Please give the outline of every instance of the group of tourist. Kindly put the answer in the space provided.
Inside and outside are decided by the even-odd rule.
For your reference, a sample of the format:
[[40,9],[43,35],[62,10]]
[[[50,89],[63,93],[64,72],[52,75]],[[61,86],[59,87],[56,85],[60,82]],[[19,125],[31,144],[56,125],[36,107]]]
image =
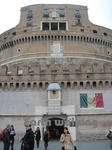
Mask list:
[[[38,149],[39,147],[40,140],[41,138],[41,134],[40,129],[38,126],[35,132],[34,133],[31,127],[31,124],[28,124],[24,126],[26,127],[26,132],[24,136],[21,140],[21,150],[34,150],[34,144],[36,139],[36,143]],[[14,150],[14,136],[16,135],[15,130],[13,125],[7,125],[7,127],[1,132],[0,133],[0,138],[1,138],[0,140],[2,140],[4,145],[3,150],[10,150],[8,149]],[[78,149],[77,148],[69,132],[67,127],[64,127],[64,131],[61,135],[60,137],[60,141],[62,145],[62,150],[72,150],[72,149],[74,146],[74,150]],[[50,138],[50,134],[48,126],[43,134],[43,136],[44,146],[45,150],[47,150],[49,140]],[[108,135],[107,133],[107,138],[111,141],[111,145],[110,145],[112,149],[112,129],[110,129]]]
[[[24,137],[22,139],[21,150],[33,150],[34,148],[34,137],[35,135],[35,139],[37,144],[37,148],[39,148],[40,138],[41,140],[41,133],[39,128],[38,126],[36,130],[34,134],[31,128],[31,125],[29,124],[27,125],[26,126],[26,133]],[[72,147],[74,147],[74,150],[76,150],[76,145],[75,145],[73,140],[69,132],[67,126],[66,128],[65,126],[64,131],[61,136],[60,139],[61,144],[62,142],[62,150],[72,150]],[[50,134],[49,129],[47,126],[46,129],[44,133],[43,132],[43,136],[44,146],[45,150],[47,150],[48,144],[50,138]]]
[[[36,139],[37,148],[39,148],[40,138],[41,140],[41,134],[40,129],[38,126],[35,132],[34,133],[31,127],[31,124],[27,124],[26,126],[25,124],[26,132],[24,136],[21,140],[21,150],[34,150],[34,144]],[[1,140],[2,140],[4,145],[3,150],[9,150],[11,146],[11,150],[14,150],[14,136],[16,135],[15,130],[13,125],[7,125],[7,126],[3,131],[1,135]],[[76,147],[72,138],[69,132],[67,127],[65,127],[63,132],[60,138],[60,142],[62,143],[62,150],[72,150],[73,145],[74,146],[74,150],[76,150]],[[44,133],[43,132],[43,136],[44,146],[45,150],[47,150],[48,144],[50,138],[50,134],[49,129],[47,126],[46,129]]]
[[7,125],[7,127],[3,130],[1,135],[1,139],[3,142],[4,146],[3,150],[9,150],[10,146],[11,148],[11,150],[15,149],[13,148],[14,144],[14,137],[16,134],[14,128],[14,126],[12,125]]
[[[27,124],[26,126],[25,124],[26,130],[26,132],[24,136],[21,140],[21,150],[34,150],[34,144],[36,139],[36,143],[38,149],[39,147],[40,140],[41,138],[41,134],[40,129],[38,126],[35,132],[34,133],[31,127],[31,124]],[[15,130],[13,125],[7,125],[7,127],[1,132],[0,133],[0,140],[2,140],[4,145],[3,150],[10,150],[8,149],[14,150],[14,136],[16,135]],[[62,145],[62,150],[72,150],[73,146],[74,148],[74,150],[78,149],[77,148],[69,132],[67,127],[65,127],[64,130],[65,131],[61,134],[60,141]],[[43,134],[43,136],[44,146],[45,150],[47,150],[48,144],[50,138],[50,134],[48,126]],[[107,133],[107,138],[111,141],[111,145],[110,145],[112,149],[112,129],[110,129],[108,135]]]

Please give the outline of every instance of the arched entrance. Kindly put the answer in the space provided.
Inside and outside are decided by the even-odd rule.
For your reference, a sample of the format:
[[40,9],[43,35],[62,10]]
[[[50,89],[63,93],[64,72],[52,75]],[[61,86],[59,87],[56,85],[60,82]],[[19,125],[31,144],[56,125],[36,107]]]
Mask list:
[[56,140],[60,138],[61,134],[63,133],[64,127],[64,120],[60,118],[50,118],[49,120],[48,118],[49,124],[49,126],[50,136],[52,140]]

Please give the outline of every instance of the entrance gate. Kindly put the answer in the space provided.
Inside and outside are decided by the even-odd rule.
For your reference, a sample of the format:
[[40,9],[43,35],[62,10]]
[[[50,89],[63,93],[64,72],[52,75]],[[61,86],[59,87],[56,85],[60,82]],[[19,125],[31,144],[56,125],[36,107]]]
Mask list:
[[52,119],[48,119],[50,124],[49,126],[50,136],[52,140],[59,139],[64,130],[64,120],[60,118],[50,118]]

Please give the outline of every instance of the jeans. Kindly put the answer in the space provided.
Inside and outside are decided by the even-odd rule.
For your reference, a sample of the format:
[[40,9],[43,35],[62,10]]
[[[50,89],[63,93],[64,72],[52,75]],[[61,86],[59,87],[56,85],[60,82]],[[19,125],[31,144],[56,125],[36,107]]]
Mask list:
[[11,143],[4,142],[4,149],[2,150],[9,150],[10,144]]

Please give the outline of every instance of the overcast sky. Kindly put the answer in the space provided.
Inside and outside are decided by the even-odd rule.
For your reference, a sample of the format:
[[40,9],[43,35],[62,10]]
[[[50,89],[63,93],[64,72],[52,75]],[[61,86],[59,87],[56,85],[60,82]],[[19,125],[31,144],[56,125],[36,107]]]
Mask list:
[[28,6],[26,5],[39,4],[72,4],[88,6],[88,9],[89,19],[92,23],[106,27],[112,29],[112,0],[51,0],[53,1],[49,0],[1,0],[0,5],[0,34],[7,30],[8,30],[14,27],[18,24],[20,17],[20,11],[21,7]]

